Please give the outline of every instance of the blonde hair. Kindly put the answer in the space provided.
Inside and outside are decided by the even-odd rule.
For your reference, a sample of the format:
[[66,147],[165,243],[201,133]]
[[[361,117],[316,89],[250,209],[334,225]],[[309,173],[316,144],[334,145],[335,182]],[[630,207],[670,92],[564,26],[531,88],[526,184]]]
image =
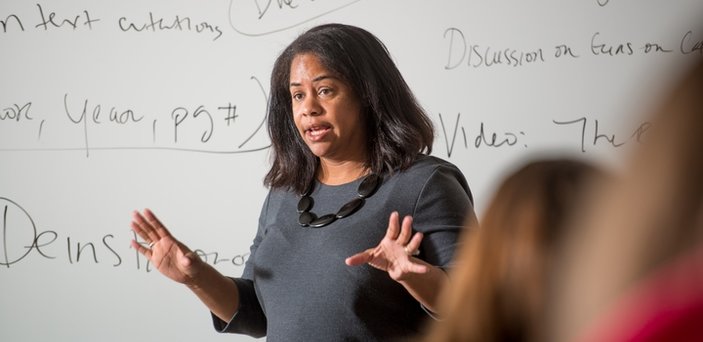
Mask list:
[[569,248],[563,257],[562,278],[558,280],[558,290],[555,301],[555,310],[552,316],[554,330],[552,339],[556,341],[571,340],[580,335],[626,291],[656,268],[670,261],[703,241],[703,228],[701,224],[703,209],[703,115],[703,62],[698,62],[672,91],[651,117],[651,125],[644,140],[627,164],[621,181],[613,184],[599,197],[599,205],[583,229],[570,238]]
[[432,324],[427,336],[428,341],[470,341],[541,340],[541,321],[548,265],[555,247],[559,245],[564,227],[584,190],[592,179],[602,171],[584,161],[564,159],[534,161],[525,165],[505,179],[498,189],[488,207],[479,227],[467,233],[463,238],[464,243],[457,253],[455,268],[450,271],[450,288],[443,292],[440,310],[443,320]]

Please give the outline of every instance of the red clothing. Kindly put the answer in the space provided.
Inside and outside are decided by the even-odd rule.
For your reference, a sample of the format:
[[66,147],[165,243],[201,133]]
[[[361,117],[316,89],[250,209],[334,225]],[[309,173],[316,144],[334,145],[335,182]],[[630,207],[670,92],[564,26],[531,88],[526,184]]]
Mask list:
[[628,293],[604,316],[593,327],[580,341],[584,342],[631,341],[643,342],[662,341],[703,341],[703,246],[667,264],[659,269]]

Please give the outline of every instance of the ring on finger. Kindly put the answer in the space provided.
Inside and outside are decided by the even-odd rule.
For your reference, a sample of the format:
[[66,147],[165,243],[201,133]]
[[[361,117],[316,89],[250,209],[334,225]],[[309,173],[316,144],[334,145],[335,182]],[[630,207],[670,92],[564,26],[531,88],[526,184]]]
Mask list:
[[406,254],[406,255],[411,256],[416,256],[420,254],[420,251],[416,249],[415,250],[411,250],[406,246],[405,245],[404,250]]
[[154,242],[150,242],[148,245],[148,249],[149,247],[151,249],[154,245],[155,243]]

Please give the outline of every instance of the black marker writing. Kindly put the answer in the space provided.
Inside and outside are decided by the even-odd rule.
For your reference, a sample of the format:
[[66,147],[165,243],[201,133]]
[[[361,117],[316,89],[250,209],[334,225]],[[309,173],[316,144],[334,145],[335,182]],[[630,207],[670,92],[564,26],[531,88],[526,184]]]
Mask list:
[[688,31],[682,38],[680,44],[680,50],[682,54],[687,55],[696,52],[703,55],[703,40],[696,40],[692,39],[693,33],[692,31]]
[[[268,94],[257,77],[251,76],[252,85],[256,86],[261,100],[257,102],[258,106],[249,114],[260,115],[261,119],[245,134],[233,136],[226,136],[229,132],[223,128],[239,126],[239,119],[243,116],[238,105],[231,101],[219,106],[207,106],[203,104],[188,107],[180,106],[156,115],[164,119],[149,117],[137,110],[128,107],[108,106],[93,103],[89,98],[77,99],[69,93],[63,93],[63,118],[67,119],[76,132],[80,134],[77,146],[55,147],[16,147],[0,146],[0,153],[11,151],[71,151],[82,150],[88,158],[94,150],[167,150],[210,153],[237,154],[261,151],[270,147],[270,143],[266,142],[262,145],[247,147],[255,137],[266,133],[265,126]],[[37,141],[41,140],[44,131],[50,127],[56,129],[63,126],[55,125],[51,120],[38,118],[34,109],[37,105],[33,101],[20,102],[4,107],[0,113],[0,128],[6,123],[36,123],[35,129]],[[224,139],[229,140],[226,146],[237,146],[221,150],[209,148],[190,148],[174,146],[157,146],[158,143],[181,144],[190,141],[192,133],[196,134],[198,143],[211,145]],[[107,129],[124,129],[125,134],[116,146],[105,145],[104,140],[120,135],[96,135],[94,129],[102,129],[97,132],[103,132]],[[132,132],[145,133],[154,145],[148,146],[133,145],[135,140]],[[102,146],[93,141],[97,136]],[[224,138],[214,139],[217,135],[225,135]],[[246,119],[243,124],[251,121]]]
[[[3,258],[0,264],[9,268],[12,265],[20,261],[29,255],[35,245],[37,234],[37,229],[33,220],[27,211],[15,202],[7,198],[0,197],[0,214],[2,214],[1,220],[2,224],[2,236]],[[8,235],[20,241],[17,245],[22,246],[17,250],[12,248]],[[11,234],[7,234],[10,229],[16,230]]]
[[[3,108],[0,112],[0,126],[6,124],[14,124],[21,125],[27,123],[31,123],[34,119],[33,115],[31,114],[32,102],[25,102],[21,105],[16,103],[8,107]],[[45,120],[41,120],[38,126],[37,141],[41,140],[41,135],[43,127]]]
[[[264,113],[268,113],[268,96],[263,86],[259,80],[255,76],[251,76],[250,79],[256,82],[263,96],[263,103],[266,104]],[[240,144],[237,148],[241,148],[249,142],[261,129],[266,122],[268,116],[264,115],[263,119],[257,127],[255,131]],[[266,147],[267,149],[270,145]]]
[[[56,255],[46,251],[59,240],[59,235],[56,231],[50,230],[39,232],[35,223],[29,212],[17,203],[7,198],[0,197],[0,204],[2,219],[2,237],[3,259],[0,264],[9,268],[23,260],[34,251],[46,259],[56,259]],[[98,248],[94,242],[75,242],[70,236],[65,238],[66,246],[66,256],[69,264],[80,263],[82,256],[88,255],[95,265],[101,262],[101,258],[98,253]],[[110,239],[115,237],[111,234],[102,236],[102,244],[115,259],[114,268],[122,264],[122,259],[114,248],[110,244]],[[12,234],[7,233],[12,229]]]
[[222,106],[218,107],[218,110],[225,110],[227,113],[224,120],[227,124],[227,126],[230,126],[231,122],[232,124],[238,116],[236,114],[236,105],[232,105],[230,102],[227,106]]
[[578,58],[579,56],[574,53],[571,47],[565,44],[562,44],[555,46],[555,51],[554,56],[557,58],[565,57],[569,57]]
[[45,121],[46,120],[42,120],[40,123],[37,136],[37,141],[41,140],[41,138]]
[[[505,132],[500,135],[498,133],[492,132],[489,134],[485,133],[484,127],[484,123],[481,122],[479,135],[477,135],[474,141],[474,145],[477,149],[483,145],[490,147],[500,147],[504,145],[510,146],[514,146],[518,141],[518,135],[514,133],[510,132]],[[524,132],[519,132],[520,135],[524,135]]]
[[[272,0],[268,0],[264,6],[260,6],[259,1],[254,0],[258,11],[258,20],[264,17],[271,7]],[[278,9],[288,8],[290,9],[294,9],[298,7],[294,0],[276,0],[277,5]]]
[[18,122],[21,120],[33,120],[29,113],[29,111],[32,105],[32,102],[27,102],[21,106],[17,104],[13,104],[12,106],[4,108],[0,114],[0,121],[13,120]]
[[[86,248],[89,248],[92,253],[93,259],[96,264],[98,263],[97,257],[94,244],[91,242],[81,244],[81,242],[76,242],[76,253],[75,257],[77,262],[79,262],[81,256]],[[66,238],[67,245],[68,259],[71,264],[73,264],[72,246],[70,237]]]
[[144,117],[137,114],[131,109],[121,110],[116,109],[116,107],[111,107],[108,113],[107,121],[104,121],[104,113],[101,105],[89,105],[88,99],[84,100],[79,116],[75,116],[75,111],[72,112],[69,108],[68,99],[68,94],[64,94],[64,106],[65,112],[70,121],[76,124],[83,124],[84,144],[86,153],[86,157],[88,157],[90,148],[89,147],[88,126],[89,122],[94,125],[99,125],[105,123],[109,123],[121,126],[140,122]]
[[[65,256],[65,260],[70,266],[82,263],[99,264],[109,260],[113,268],[122,266],[124,262],[120,252],[115,246],[121,244],[122,240],[118,239],[112,234],[105,234],[98,240],[79,241],[70,236],[61,237],[56,230],[47,230],[39,231],[32,216],[21,206],[16,202],[5,197],[0,197],[0,220],[2,257],[0,265],[6,268],[15,267],[21,262],[26,260],[34,252],[43,259],[55,260],[60,256]],[[240,268],[245,263],[249,253],[235,253],[227,254],[217,251],[206,252],[202,249],[197,249],[193,251],[204,261],[213,265],[229,265]],[[136,270],[141,269],[142,256],[136,250]],[[150,264],[147,260],[146,265],[146,272],[151,271]],[[138,237],[132,232],[133,238],[138,242]],[[58,253],[57,248],[62,248],[64,253]]]
[[0,25],[2,25],[2,27],[3,33],[7,33],[9,23],[15,23],[17,27],[18,26],[21,31],[25,31],[24,26],[22,22],[18,16],[13,14],[7,16],[4,20],[0,20]]
[[[42,249],[42,247],[48,246],[58,239],[58,233],[54,231],[44,231],[39,233],[34,240],[34,247],[41,256],[48,259],[54,259],[57,257],[47,255]],[[44,242],[40,242],[44,236],[49,236],[51,240]]]
[[592,54],[597,56],[600,55],[616,56],[617,55],[632,55],[634,52],[631,42],[626,42],[613,45],[605,43],[601,43],[598,38],[600,36],[600,32],[597,32],[592,35],[591,42],[591,50]]
[[[238,267],[244,266],[250,253],[235,254],[231,257],[226,258],[222,257],[226,254],[217,251],[211,252],[207,252],[201,249],[194,249],[193,253],[199,257],[203,261],[214,266],[220,265],[224,263],[225,265],[230,264],[233,266]],[[143,256],[139,252],[135,250],[136,269],[141,270],[142,266],[142,260]],[[152,271],[150,260],[144,260],[144,271],[148,273]],[[138,237],[134,232],[133,234],[134,240],[139,242]]]
[[157,17],[151,12],[148,13],[149,19],[146,23],[136,23],[125,17],[120,17],[118,20],[118,26],[122,32],[127,32],[131,31],[136,32],[148,31],[153,32],[171,31],[205,33],[209,33],[213,35],[213,41],[218,39],[223,33],[218,25],[211,24],[205,21],[195,22],[188,16],[183,17],[176,15],[172,20],[168,20],[162,17]]
[[82,113],[78,119],[76,119],[72,116],[68,106],[68,94],[65,94],[64,99],[64,106],[65,112],[70,121],[77,124],[83,123],[84,145],[86,153],[87,158],[89,155],[88,130],[87,125],[86,111],[88,101],[87,98],[84,102]]
[[108,243],[108,238],[113,239],[114,239],[114,235],[110,234],[106,234],[108,235],[103,236],[102,241],[103,245],[114,255],[116,259],[116,263],[113,264],[113,267],[116,267],[122,264],[122,259],[115,249],[109,244]]
[[178,132],[180,127],[190,115],[194,120],[201,116],[205,119],[205,128],[203,131],[200,142],[207,143],[212,136],[214,129],[214,122],[211,114],[201,105],[196,108],[191,115],[189,111],[184,107],[179,107],[174,109],[171,114],[171,117],[173,121],[174,137],[174,142],[178,142]]
[[204,106],[200,106],[193,112],[193,118],[196,119],[201,116],[206,119],[206,129],[204,129],[201,139],[201,142],[205,143],[209,141],[212,136],[214,129],[214,122],[212,116],[209,111],[205,110]]
[[484,46],[477,44],[469,44],[464,34],[460,29],[451,27],[444,31],[444,38],[449,40],[448,49],[448,57],[447,62],[444,68],[448,70],[454,69],[462,65],[472,68],[487,67],[502,65],[516,67],[523,66],[529,64],[546,62],[542,48],[538,48],[526,51],[513,48],[494,48],[490,46]]
[[[234,31],[245,36],[262,36],[287,30],[322,17],[356,3],[361,0],[333,0],[319,1],[309,0],[305,1],[297,0],[265,0],[245,1],[230,0],[229,9],[229,24]],[[276,8],[278,11],[273,15]]]
[[[481,122],[477,134],[473,137],[473,147],[477,149],[484,147],[488,147],[495,148],[515,146],[519,143],[521,137],[527,136],[523,131],[514,132],[506,131],[501,133],[493,131],[487,131],[485,122]],[[464,126],[460,124],[460,119],[461,113],[458,113],[451,135],[447,134],[447,130],[445,126],[444,120],[440,112],[439,117],[440,123],[445,139],[445,144],[448,157],[451,157],[454,151],[456,140],[460,130],[465,149],[469,148],[468,140],[466,130]],[[521,146],[527,147],[526,143]]]
[[85,9],[82,14],[76,15],[71,18],[60,19],[55,12],[50,12],[46,16],[41,5],[37,4],[39,12],[42,21],[34,27],[39,28],[43,28],[44,30],[48,30],[52,28],[60,28],[65,26],[76,30],[80,25],[87,26],[89,30],[92,30],[92,24],[95,22],[100,21],[100,19],[91,19],[89,12]]
[[249,253],[242,254],[234,256],[230,258],[220,258],[220,253],[216,252],[206,252],[200,249],[192,251],[203,261],[212,265],[217,265],[221,263],[230,263],[235,266],[243,266],[245,263]]
[[655,52],[660,53],[658,52],[665,53],[669,53],[673,51],[674,50],[664,48],[661,44],[657,43],[652,43],[648,42],[641,48],[645,54],[647,54]]
[[[460,114],[457,115],[455,124],[454,129],[452,133],[451,143],[449,142],[448,135],[446,131],[443,119],[441,113],[439,115],[440,123],[443,133],[445,137],[445,144],[447,152],[448,157],[451,157],[453,151],[456,138],[459,125]],[[465,131],[464,133],[464,138],[465,136]],[[466,139],[465,142],[466,144]]]
[[649,122],[645,122],[639,125],[627,139],[617,139],[616,134],[612,133],[603,133],[599,120],[594,120],[593,131],[587,131],[588,121],[587,117],[580,117],[579,119],[563,121],[552,120],[555,125],[562,126],[567,126],[576,125],[580,130],[580,151],[583,153],[587,152],[586,147],[586,138],[590,137],[591,146],[597,146],[599,143],[604,142],[609,146],[619,148],[629,141],[641,142],[644,135],[651,125]]

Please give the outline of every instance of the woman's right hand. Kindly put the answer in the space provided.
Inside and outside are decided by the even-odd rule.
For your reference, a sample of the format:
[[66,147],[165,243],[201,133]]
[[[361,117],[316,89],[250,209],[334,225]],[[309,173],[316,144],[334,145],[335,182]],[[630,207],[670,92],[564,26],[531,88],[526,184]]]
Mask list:
[[177,282],[188,285],[192,284],[203,261],[186,246],[174,238],[153,213],[149,209],[145,209],[142,213],[135,211],[132,216],[131,229],[147,243],[150,247],[146,247],[135,240],[131,240],[131,246],[144,256],[165,276]]

